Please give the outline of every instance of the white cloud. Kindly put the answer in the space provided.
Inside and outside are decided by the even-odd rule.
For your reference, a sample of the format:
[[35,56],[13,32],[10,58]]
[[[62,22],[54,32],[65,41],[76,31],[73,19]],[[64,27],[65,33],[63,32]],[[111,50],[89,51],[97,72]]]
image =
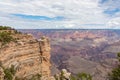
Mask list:
[[[109,18],[103,13],[103,11],[104,9],[99,6],[99,0],[4,0],[0,0],[0,12],[1,10],[0,17],[0,24],[2,25],[6,25],[15,26],[17,28],[52,28],[74,28],[72,27],[81,28],[94,28],[96,27],[86,26],[81,26],[84,24],[106,24]],[[36,21],[21,19],[14,16],[9,15],[11,14],[24,14],[28,15],[43,16],[52,17],[61,16],[65,17],[65,20],[59,21],[44,21],[38,20]],[[108,26],[98,26],[101,28],[105,28]]]
[[120,29],[120,17],[116,17],[118,18],[114,18],[110,20],[107,24],[110,28],[115,29]]

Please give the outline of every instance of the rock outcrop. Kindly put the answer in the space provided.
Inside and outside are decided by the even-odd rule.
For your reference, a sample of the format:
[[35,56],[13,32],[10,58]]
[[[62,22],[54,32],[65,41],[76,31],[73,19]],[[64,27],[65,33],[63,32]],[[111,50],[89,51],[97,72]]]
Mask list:
[[5,45],[1,50],[0,56],[0,60],[2,64],[2,65],[4,68],[8,68],[12,66],[13,65],[15,67],[16,71],[15,77],[16,76],[19,78],[30,78],[35,75],[38,74],[39,74],[44,77],[46,77],[46,80],[51,80],[47,78],[51,77],[50,76],[50,72],[51,74],[49,67],[50,69],[51,64],[50,63],[50,44],[48,38],[44,37],[42,37],[42,38],[38,40],[34,39],[31,35],[23,34],[13,34],[15,35],[11,35],[17,40],[14,42],[10,42],[10,43]]
[[72,74],[65,69],[62,69],[62,71],[60,73],[55,75],[56,80],[71,80],[70,77],[71,75]]

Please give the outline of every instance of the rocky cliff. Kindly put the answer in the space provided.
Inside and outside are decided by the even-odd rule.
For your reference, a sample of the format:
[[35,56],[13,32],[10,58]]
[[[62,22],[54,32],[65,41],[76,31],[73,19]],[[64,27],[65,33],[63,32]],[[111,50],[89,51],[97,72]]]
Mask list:
[[33,35],[27,34],[13,34],[12,32],[12,35],[15,40],[16,41],[13,41],[5,45],[1,48],[0,53],[1,51],[0,56],[0,62],[1,62],[3,67],[6,68],[8,68],[12,66],[13,65],[15,67],[16,71],[15,77],[16,76],[20,78],[22,77],[23,78],[29,78],[37,74],[39,74],[43,76],[48,77],[50,76],[50,69],[49,69],[51,65],[50,62],[50,44],[48,38],[44,37],[40,38],[42,39],[36,40],[36,39],[31,36]]

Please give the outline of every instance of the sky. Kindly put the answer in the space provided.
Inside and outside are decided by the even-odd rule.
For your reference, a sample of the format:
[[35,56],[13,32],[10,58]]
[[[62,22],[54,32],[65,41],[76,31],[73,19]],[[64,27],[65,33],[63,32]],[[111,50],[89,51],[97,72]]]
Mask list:
[[120,0],[0,0],[0,25],[8,26],[12,26],[13,28],[20,29],[120,29]]

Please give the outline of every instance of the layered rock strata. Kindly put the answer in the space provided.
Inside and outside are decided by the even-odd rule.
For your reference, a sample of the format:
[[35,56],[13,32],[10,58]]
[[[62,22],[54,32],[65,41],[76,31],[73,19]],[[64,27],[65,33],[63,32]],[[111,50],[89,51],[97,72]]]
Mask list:
[[1,50],[0,56],[0,60],[2,64],[3,67],[6,68],[11,67],[11,65],[15,65],[14,66],[16,70],[16,74],[14,75],[20,78],[22,77],[23,78],[29,78],[33,76],[33,75],[40,74],[42,76],[49,77],[50,75],[50,69],[49,69],[51,65],[50,62],[50,44],[48,38],[44,37],[42,37],[42,38],[38,40],[34,39],[31,35],[21,34],[17,34],[13,36],[16,40],[15,42],[12,42],[4,46]]

